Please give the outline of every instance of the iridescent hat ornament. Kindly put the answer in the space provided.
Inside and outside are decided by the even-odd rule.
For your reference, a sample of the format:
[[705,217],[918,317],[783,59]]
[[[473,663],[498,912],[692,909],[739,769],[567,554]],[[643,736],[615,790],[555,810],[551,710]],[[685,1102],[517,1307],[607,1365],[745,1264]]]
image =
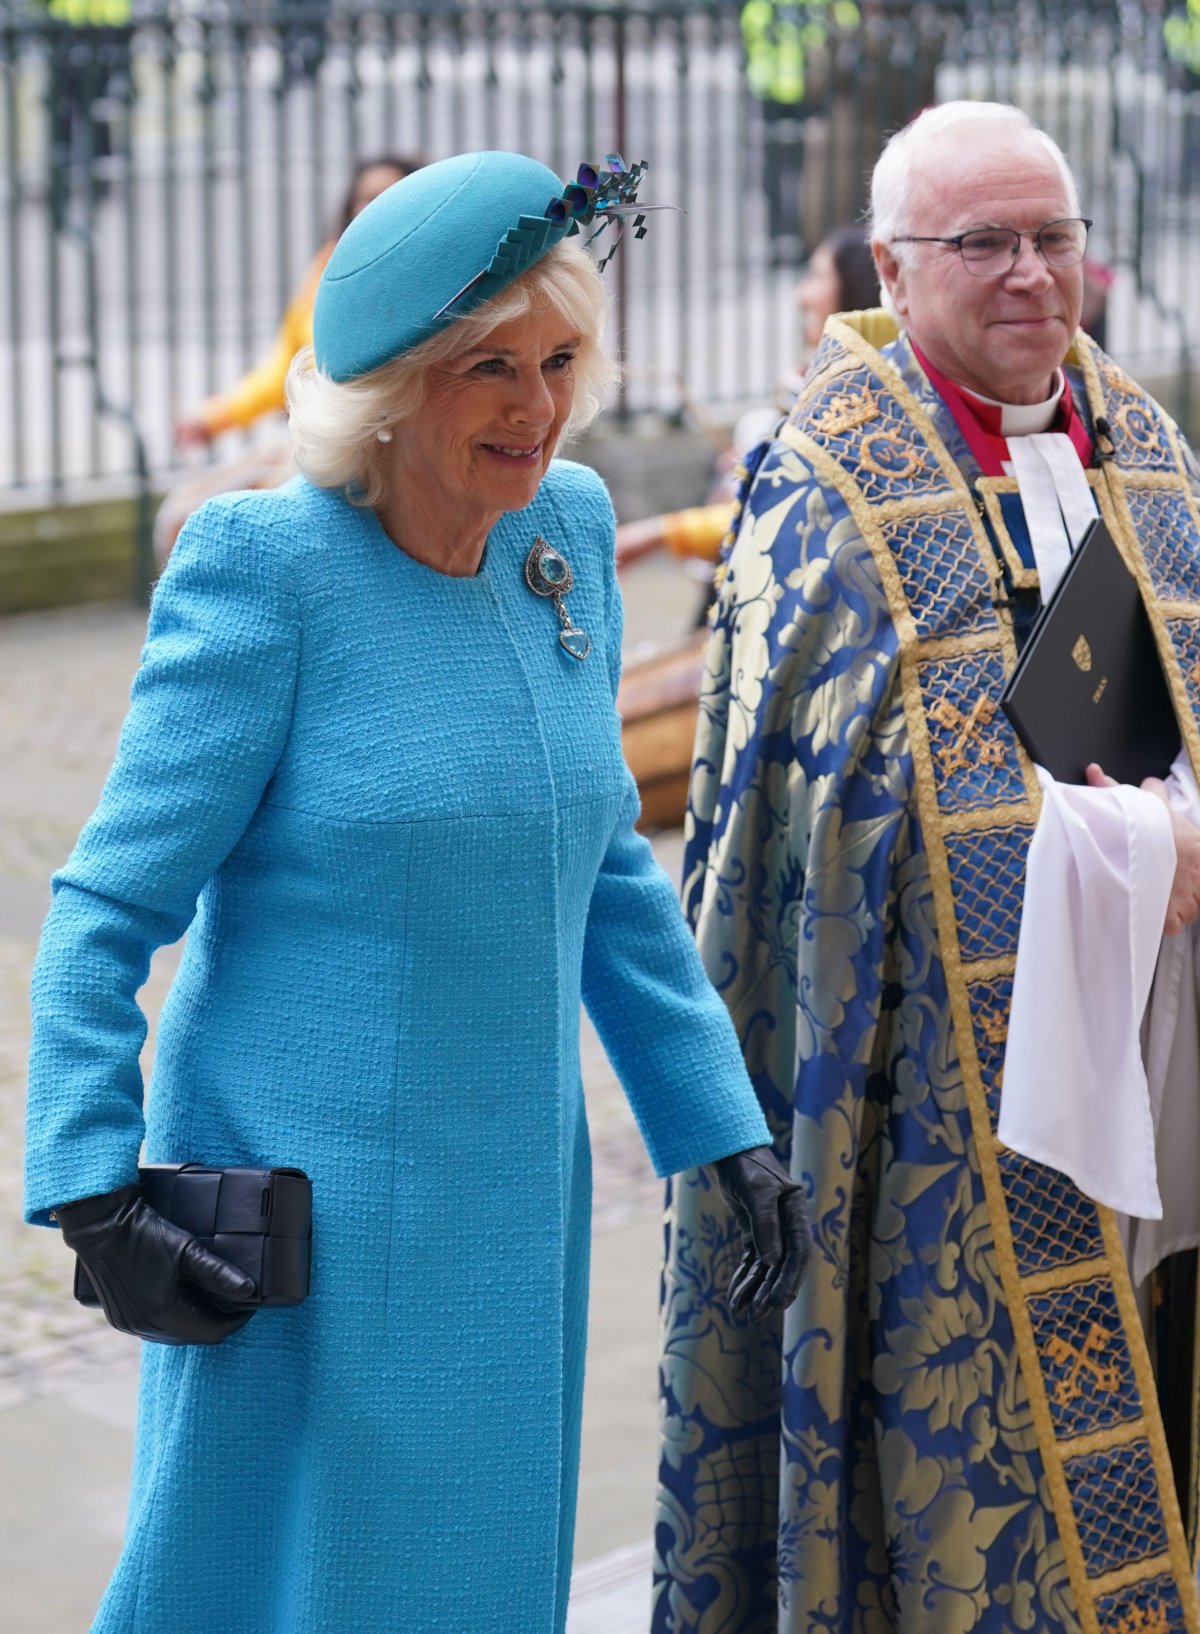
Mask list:
[[573,589],[574,581],[572,569],[564,556],[539,535],[536,535],[525,562],[525,582],[536,595],[551,599],[560,621],[559,642],[564,651],[580,661],[585,660],[590,652],[591,642],[587,633],[575,625],[565,604],[565,597]]
[[[525,217],[501,241],[492,262],[450,300],[436,317],[448,313],[458,316],[478,302],[472,298],[481,281],[504,276],[511,261],[519,261],[522,272],[552,243],[579,233],[582,228],[596,223],[584,242],[588,247],[610,224],[618,223],[618,230],[606,253],[598,261],[598,270],[603,273],[619,246],[627,220],[632,216],[635,238],[646,236],[645,211],[669,207],[637,203],[637,191],[648,166],[645,160],[628,167],[619,154],[606,155],[603,169],[585,162],[578,167],[576,181],[567,184],[560,196],[550,200],[541,217],[532,221]],[[529,253],[545,235],[546,244]]]
[[599,267],[607,266],[631,219],[636,238],[645,235],[645,211],[665,207],[639,204],[636,194],[647,167],[643,161],[628,167],[619,155],[609,155],[602,166],[580,165],[575,180],[565,185],[551,169],[522,154],[491,151],[461,155],[425,166],[388,188],[354,219],[336,244],[319,284],[314,308],[313,341],[318,368],[337,382],[355,379],[414,348],[505,288],[559,242],[589,226],[586,245],[615,223],[616,233]]

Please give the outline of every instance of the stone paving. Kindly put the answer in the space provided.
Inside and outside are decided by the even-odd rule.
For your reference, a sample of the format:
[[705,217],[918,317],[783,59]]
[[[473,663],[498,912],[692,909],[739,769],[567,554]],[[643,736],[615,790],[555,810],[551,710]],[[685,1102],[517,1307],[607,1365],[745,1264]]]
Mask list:
[[[49,1390],[68,1389],[97,1363],[109,1364],[114,1355],[94,1317],[70,1298],[70,1263],[55,1235],[23,1226],[20,1211],[28,978],[40,926],[48,901],[47,876],[65,857],[98,792],[116,740],[145,620],[131,609],[107,607],[7,620],[0,628],[4,667],[0,681],[0,968],[0,1405]],[[156,1013],[175,961],[169,950],[157,960],[144,1000],[149,1012]]]
[[[143,615],[124,607],[96,607],[27,616],[0,621],[0,1281],[0,1408],[41,1395],[68,1391],[93,1375],[97,1365],[117,1366],[110,1335],[95,1314],[75,1305],[70,1296],[70,1264],[55,1234],[26,1227],[20,1219],[22,1133],[29,973],[48,898],[48,875],[64,860],[101,787],[123,717],[144,627]],[[660,1208],[662,1191],[649,1166],[626,1103],[591,1028],[584,1026],[584,1077],[594,1154],[597,1233],[604,1233]],[[627,587],[627,646],[672,639],[685,629],[697,592],[669,563],[647,562],[631,573]],[[141,1000],[152,1023],[142,1066],[147,1072],[153,1051],[153,1023],[178,961],[178,946],[157,953]],[[655,840],[663,864],[677,878],[681,846],[677,833]]]

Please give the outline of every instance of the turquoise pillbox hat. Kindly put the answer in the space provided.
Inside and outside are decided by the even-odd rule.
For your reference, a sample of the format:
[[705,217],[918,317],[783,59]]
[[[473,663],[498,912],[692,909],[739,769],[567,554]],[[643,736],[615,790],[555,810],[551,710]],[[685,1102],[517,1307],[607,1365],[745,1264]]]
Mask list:
[[337,382],[354,379],[407,352],[499,292],[576,227],[568,215],[555,222],[545,213],[564,193],[564,184],[552,170],[526,155],[487,150],[457,156],[422,167],[384,191],[351,222],[336,245],[319,283],[314,306],[313,341],[318,368]]

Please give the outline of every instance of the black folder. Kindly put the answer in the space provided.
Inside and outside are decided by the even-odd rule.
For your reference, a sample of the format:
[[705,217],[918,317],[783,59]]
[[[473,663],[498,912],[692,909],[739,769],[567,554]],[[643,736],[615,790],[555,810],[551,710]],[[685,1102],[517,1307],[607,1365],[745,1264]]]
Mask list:
[[1084,784],[1086,765],[1095,761],[1117,782],[1138,784],[1147,776],[1165,777],[1181,745],[1180,733],[1148,617],[1137,583],[1127,568],[1104,522],[1097,518],[1076,550],[1051,600],[1036,623],[1000,702],[1029,755],[1059,782]]

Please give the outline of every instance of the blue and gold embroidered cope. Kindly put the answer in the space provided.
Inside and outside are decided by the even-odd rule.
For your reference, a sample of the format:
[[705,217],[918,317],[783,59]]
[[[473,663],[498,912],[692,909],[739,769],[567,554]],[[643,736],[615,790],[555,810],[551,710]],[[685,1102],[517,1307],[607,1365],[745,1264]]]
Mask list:
[[[1181,1517],[1147,1354],[1115,1221],[1059,1173],[999,1146],[995,1133],[1027,852],[1040,806],[1035,774],[997,703],[1017,650],[997,585],[1002,562],[1020,571],[997,501],[976,501],[973,457],[904,340],[880,313],[829,325],[798,404],[775,442],[753,456],[717,606],[691,792],[684,895],[708,969],[728,1002],[770,1124],[810,1188],[816,1250],[809,1280],[781,1333],[734,1328],[719,1292],[737,1251],[732,1229],[701,1173],[674,1183],[664,1293],[663,1432],[654,1633],[720,1628],[724,1634],[963,1634],[967,1633],[1197,1634],[1194,1491]],[[1111,455],[1090,478],[1101,509],[1143,591],[1194,766],[1200,764],[1200,481],[1172,423],[1115,365],[1081,335],[1067,370],[1082,414],[1108,424]]]

